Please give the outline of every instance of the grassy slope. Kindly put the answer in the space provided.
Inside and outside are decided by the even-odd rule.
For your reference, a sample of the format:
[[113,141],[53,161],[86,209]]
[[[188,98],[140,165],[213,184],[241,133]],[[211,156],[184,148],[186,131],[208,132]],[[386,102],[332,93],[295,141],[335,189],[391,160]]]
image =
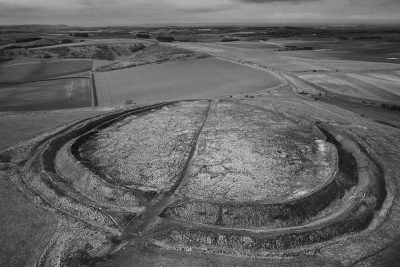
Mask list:
[[28,201],[6,177],[0,175],[0,215],[0,228],[2,229],[0,232],[0,266],[22,266],[28,263],[31,256],[44,248],[56,229],[57,225],[56,219],[52,214],[40,209]]
[[102,110],[90,109],[78,109],[74,110],[69,110],[46,112],[26,113],[22,114],[14,113],[6,114],[8,113],[0,113],[0,123],[1,127],[0,136],[0,150],[17,143],[31,138],[67,123],[92,116],[102,113]]
[[[0,238],[0,266],[22,266],[26,264],[31,265],[29,261],[31,256],[36,253],[40,253],[56,229],[57,222],[54,216],[50,213],[40,209],[35,206],[25,198],[11,182],[4,176],[0,174]],[[0,136],[0,150],[17,143],[34,137],[64,124],[92,116],[102,113],[102,110],[82,109],[71,110],[22,114],[0,114],[0,123],[1,127]]]

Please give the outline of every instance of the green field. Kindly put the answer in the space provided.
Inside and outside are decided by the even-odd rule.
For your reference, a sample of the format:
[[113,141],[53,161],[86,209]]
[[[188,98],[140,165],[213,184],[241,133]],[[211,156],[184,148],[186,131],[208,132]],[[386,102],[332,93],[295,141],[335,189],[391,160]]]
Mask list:
[[249,92],[254,92],[279,85],[280,81],[265,71],[259,70],[222,60],[212,58],[178,62],[172,62],[156,65],[148,65],[134,68],[101,73],[96,73],[96,86],[99,105],[105,106],[122,105],[129,100],[137,103],[151,101],[161,101],[185,99],[203,99]]
[[353,97],[359,97],[365,99],[393,102],[400,102],[399,87],[396,88],[396,84],[392,82],[374,78],[369,76],[355,73],[339,74],[333,73],[335,74],[313,74],[299,75],[298,77],[320,87],[325,89],[334,94],[347,95]]
[[13,85],[4,85],[0,86],[0,111],[29,111],[46,110],[72,108],[85,107],[91,106],[91,79],[83,78],[77,78],[75,79],[65,79],[46,81],[28,83]]
[[92,60],[70,59],[68,60],[62,60],[33,62],[12,64],[6,64],[0,65],[0,84],[6,84],[19,83],[39,81],[49,79],[55,78],[58,76],[68,75],[70,74],[79,73],[91,70],[92,66]]

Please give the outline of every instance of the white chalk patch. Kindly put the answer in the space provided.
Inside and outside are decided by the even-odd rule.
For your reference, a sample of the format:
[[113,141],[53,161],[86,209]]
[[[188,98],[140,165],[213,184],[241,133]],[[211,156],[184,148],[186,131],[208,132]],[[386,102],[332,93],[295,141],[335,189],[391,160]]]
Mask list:
[[307,190],[300,190],[302,191],[298,191],[294,192],[293,196],[296,197],[298,197],[306,195],[308,192]]
[[325,146],[325,142],[322,140],[315,140],[315,141],[317,145],[317,150],[323,152],[324,152],[326,148]]

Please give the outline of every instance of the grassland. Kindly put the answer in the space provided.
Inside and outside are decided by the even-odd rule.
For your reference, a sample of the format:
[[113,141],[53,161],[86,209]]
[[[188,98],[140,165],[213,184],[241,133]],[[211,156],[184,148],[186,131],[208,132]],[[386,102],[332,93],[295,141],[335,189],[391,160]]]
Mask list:
[[0,247],[0,266],[24,266],[35,265],[31,258],[36,254],[41,252],[45,247],[57,228],[57,220],[53,215],[37,207],[24,197],[18,190],[15,185],[10,182],[6,177],[0,174],[0,211],[2,215],[0,218],[0,240],[2,240],[2,244]]
[[[1,203],[0,208],[1,217],[0,218],[0,239],[2,244],[0,247],[0,266],[32,266],[40,255],[49,240],[57,230],[58,222],[57,218],[51,213],[46,211],[29,201],[7,177],[1,173],[4,159],[0,159],[0,199]],[[0,136],[0,151],[8,147],[35,137],[39,135],[71,122],[104,113],[102,110],[84,109],[78,109],[74,110],[67,110],[43,112],[25,113],[0,113],[0,123],[1,127]]]
[[61,126],[65,124],[70,123],[77,120],[104,113],[104,111],[100,109],[84,108],[78,109],[70,109],[54,111],[36,112],[14,113],[16,112],[0,112],[0,123],[1,127],[0,136],[0,151],[8,147],[27,140]]
[[83,78],[63,79],[28,83],[12,85],[6,85],[0,86],[0,111],[26,111],[45,110],[86,107],[91,106],[91,79]]
[[[177,45],[182,48],[190,49],[211,54],[220,57],[227,58],[238,61],[251,62],[252,64],[265,66],[274,70],[284,72],[316,72],[330,71],[357,72],[380,71],[384,72],[389,71],[399,70],[400,68],[399,64],[393,64],[396,62],[386,63],[372,63],[367,61],[351,60],[348,58],[340,60],[336,58],[319,56],[319,53],[314,51],[282,51],[268,52],[255,49],[247,49],[227,46],[225,43],[178,43]],[[309,54],[314,52],[314,57]]]
[[329,74],[313,74],[299,75],[298,77],[304,81],[315,85],[319,88],[333,94],[347,95],[355,98],[368,99],[374,101],[400,102],[400,98],[398,94],[399,88],[394,83],[355,73],[340,74],[334,73]]
[[11,64],[6,64],[0,65],[0,84],[5,84],[20,83],[38,81],[54,78],[60,76],[83,72],[91,70],[92,66],[92,60],[87,60],[69,59],[67,60],[57,60],[34,62]]
[[297,46],[301,47],[308,46],[313,47],[314,51],[303,51],[283,52],[286,54],[290,54],[294,56],[311,59],[337,59],[373,62],[400,63],[399,55],[400,49],[394,43],[381,40],[338,40],[334,39],[330,40],[303,40],[299,38],[292,39],[288,38],[286,39],[271,39],[270,41],[285,45]]
[[135,68],[121,70],[101,73],[96,73],[95,78],[99,105],[104,106],[122,105],[129,100],[137,103],[151,101],[160,101],[184,99],[200,99],[237,94],[247,92],[254,92],[279,85],[281,81],[261,70],[257,70],[219,59],[212,58],[210,59],[204,59],[180,62],[169,62],[158,65],[148,65]]
[[351,77],[361,81],[375,87],[382,89],[382,90],[395,95],[394,98],[398,98],[399,100],[398,96],[400,96],[400,88],[399,84],[400,80],[400,75],[395,75],[376,73],[378,74],[370,74],[370,76],[358,74],[347,74]]

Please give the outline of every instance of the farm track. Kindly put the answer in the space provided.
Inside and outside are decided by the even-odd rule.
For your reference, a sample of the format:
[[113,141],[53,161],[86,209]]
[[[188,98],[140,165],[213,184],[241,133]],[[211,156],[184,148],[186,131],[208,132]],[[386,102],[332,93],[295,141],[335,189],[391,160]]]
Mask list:
[[91,80],[91,97],[92,107],[97,107],[98,105],[98,101],[96,85],[94,74],[94,71],[92,71],[90,72]]
[[[146,206],[146,211],[139,220],[138,220],[133,224],[128,226],[125,230],[123,236],[127,236],[132,235],[138,238],[145,235],[149,231],[151,227],[159,216],[168,205],[170,205],[172,200],[173,200],[175,191],[178,189],[182,182],[187,176],[188,169],[189,169],[196,150],[198,139],[208,119],[212,104],[209,104],[205,117],[203,122],[191,143],[191,149],[183,169],[182,170],[177,181],[174,184],[168,192],[162,193],[157,196]],[[139,241],[135,239],[132,242]]]

